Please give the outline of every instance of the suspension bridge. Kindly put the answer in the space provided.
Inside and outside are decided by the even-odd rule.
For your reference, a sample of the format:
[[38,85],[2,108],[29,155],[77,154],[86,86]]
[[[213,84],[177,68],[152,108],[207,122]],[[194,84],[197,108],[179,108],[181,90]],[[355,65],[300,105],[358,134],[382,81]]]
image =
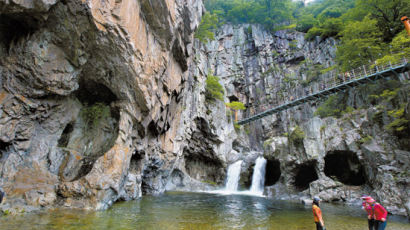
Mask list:
[[307,90],[301,96],[294,99],[291,96],[291,100],[283,102],[271,108],[257,114],[244,119],[237,122],[240,126],[262,118],[288,109],[299,105],[320,99],[327,97],[332,94],[338,93],[357,86],[369,83],[372,83],[380,79],[387,78],[393,76],[399,76],[399,74],[410,70],[410,64],[408,61],[408,57],[394,63],[389,63],[385,65],[368,65],[340,74],[335,75],[327,79],[325,78],[315,90],[311,88]]

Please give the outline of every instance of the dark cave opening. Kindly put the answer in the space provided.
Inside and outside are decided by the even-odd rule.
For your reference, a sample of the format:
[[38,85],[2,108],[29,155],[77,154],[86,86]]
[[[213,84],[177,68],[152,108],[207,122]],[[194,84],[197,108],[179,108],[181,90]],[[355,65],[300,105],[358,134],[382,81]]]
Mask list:
[[136,151],[132,156],[130,162],[129,170],[131,173],[138,174],[142,172],[143,166],[143,161],[145,154],[144,152],[140,152]]
[[294,185],[297,190],[302,191],[308,189],[310,183],[318,179],[318,176],[316,171],[315,168],[317,162],[315,161],[310,161],[304,163],[300,165],[295,168],[295,172]]
[[274,159],[272,160],[267,160],[265,175],[265,186],[271,186],[275,184],[279,179],[281,175],[280,164],[279,160]]
[[62,133],[60,139],[58,141],[58,147],[67,147],[70,137],[70,135],[74,129],[73,125],[70,122],[65,128]]
[[11,146],[11,143],[5,142],[1,140],[0,141],[0,161],[2,158],[4,153],[8,151],[10,146]]
[[353,185],[357,186],[362,185],[366,183],[366,179],[363,165],[360,162],[357,156],[354,152],[348,151],[331,151],[333,152],[328,152],[324,159],[325,161],[325,166],[324,171],[326,176],[341,182],[347,185]]
[[14,41],[14,42],[19,40],[32,34],[39,28],[40,22],[35,18],[29,17],[22,14],[16,14],[10,15],[4,14],[0,16],[0,41],[5,47],[7,51],[10,48],[10,44]]
[[82,104],[87,105],[92,105],[96,103],[102,103],[108,105],[112,102],[116,101],[117,99],[116,95],[106,86],[104,85],[91,80],[87,80],[87,81],[83,79],[83,80],[80,81],[80,86],[76,93],[77,98],[81,101]]
[[234,95],[232,95],[228,97],[229,101],[231,102],[235,101],[239,101],[239,98]]

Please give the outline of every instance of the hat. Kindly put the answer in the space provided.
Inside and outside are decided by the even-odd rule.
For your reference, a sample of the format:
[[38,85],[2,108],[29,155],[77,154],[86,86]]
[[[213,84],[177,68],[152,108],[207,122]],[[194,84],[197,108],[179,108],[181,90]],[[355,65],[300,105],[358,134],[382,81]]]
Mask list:
[[362,200],[366,200],[372,197],[368,196],[365,195],[361,197]]
[[376,201],[372,198],[370,197],[364,201],[368,202],[366,203],[373,203]]
[[313,199],[313,201],[317,201],[315,202],[320,201],[322,200],[318,197],[316,195]]

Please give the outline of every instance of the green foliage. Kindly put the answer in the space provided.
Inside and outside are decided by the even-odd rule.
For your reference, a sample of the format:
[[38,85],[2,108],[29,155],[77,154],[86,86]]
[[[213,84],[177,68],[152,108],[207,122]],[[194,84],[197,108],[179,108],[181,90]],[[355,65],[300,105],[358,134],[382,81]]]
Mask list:
[[408,130],[409,126],[409,120],[402,118],[398,118],[396,119],[387,125],[386,124],[386,129],[392,131],[398,132],[402,132],[406,130]]
[[269,139],[265,141],[264,140],[263,147],[265,149],[270,145],[273,143],[273,139]]
[[316,23],[316,20],[312,14],[305,14],[301,16],[300,16],[297,21],[295,29],[298,31],[307,33]]
[[218,24],[218,16],[215,14],[210,14],[209,12],[205,12],[201,20],[201,22],[195,34],[195,38],[198,38],[201,42],[206,43],[210,40],[214,40],[214,34],[213,30],[217,28]]
[[320,128],[320,133],[323,133],[326,128],[326,125],[322,125]]
[[344,109],[345,105],[342,100],[337,96],[339,95],[331,95],[322,105],[318,107],[314,114],[315,116],[319,116],[322,118],[331,116],[334,117],[340,117],[341,113]]
[[308,31],[306,35],[306,39],[310,40],[314,38],[316,36],[320,36],[323,38],[334,37],[338,37],[339,32],[343,29],[343,23],[341,19],[339,18],[330,18],[323,22],[324,23],[320,23],[319,22],[318,27],[314,27]]
[[373,138],[373,137],[369,135],[365,135],[367,136],[361,138],[358,142],[360,143],[358,144],[366,144],[370,143]]
[[252,33],[252,27],[250,24],[247,29],[247,32],[250,36]]
[[250,127],[247,123],[244,127],[244,130],[247,135],[249,135],[251,131],[250,128]]
[[206,91],[205,93],[206,99],[208,102],[218,100],[223,101],[224,91],[224,90],[223,86],[219,83],[219,79],[217,76],[209,75],[208,76],[206,80]]
[[352,107],[348,106],[349,107],[345,107],[347,108],[341,113],[346,114],[351,114],[356,110]]
[[403,58],[410,57],[410,36],[408,36],[406,31],[404,29],[403,31],[393,38],[392,42],[389,45],[389,52],[383,57],[376,60],[376,64],[379,65],[386,65],[390,63],[396,63],[402,59]]
[[323,66],[319,64],[314,64],[312,68],[309,69],[306,74],[306,80],[305,80],[300,83],[304,86],[307,86],[313,82],[317,81],[318,80],[320,75],[321,75],[321,71],[323,68]]
[[240,131],[240,127],[241,127],[239,124],[235,123],[234,126],[236,132],[239,132]]
[[386,126],[385,128],[390,131],[395,131],[393,132],[400,133],[405,132],[410,129],[409,124],[409,120],[405,119],[404,113],[405,111],[405,106],[404,104],[398,109],[388,111],[388,115],[393,118],[393,121],[387,125]]
[[205,180],[201,182],[204,183],[216,186],[218,184],[216,182],[208,180]]
[[289,136],[289,140],[297,146],[299,146],[303,145],[303,140],[305,136],[305,134],[302,129],[298,126],[296,126]]
[[291,0],[253,0],[249,1],[239,0],[206,0],[205,3],[206,9],[212,13],[218,15],[218,16],[222,22],[229,22],[237,24],[240,23],[257,23],[261,24],[270,30],[274,30],[277,25],[282,22],[291,21],[293,17],[292,13],[296,6]]
[[226,110],[226,115],[228,122],[231,122],[232,116],[233,115],[231,110]]
[[245,110],[246,108],[242,102],[234,101],[233,101],[229,103],[225,103],[226,106],[232,109],[237,110]]
[[94,129],[98,128],[101,122],[102,122],[111,116],[110,107],[102,103],[96,103],[91,106],[87,106],[82,109],[80,113],[80,115],[84,120],[86,124],[86,127],[91,130]]
[[337,50],[337,58],[338,63],[341,67],[342,71],[346,71],[363,65],[368,63],[369,60],[373,60],[377,57],[384,51],[385,45],[382,41],[382,35],[381,31],[377,29],[377,21],[369,17],[365,17],[362,21],[352,22],[345,26],[344,30],[340,33],[342,36],[341,40],[341,44]]
[[403,25],[399,18],[410,13],[410,5],[408,0],[357,0],[357,3],[355,9],[368,12],[371,18],[376,20],[377,24],[377,28],[381,33],[382,39],[386,42],[390,42],[399,32],[403,30]]
[[321,75],[322,74],[325,74],[336,69],[337,67],[337,65],[332,65],[334,66],[331,66],[327,68],[320,70]]

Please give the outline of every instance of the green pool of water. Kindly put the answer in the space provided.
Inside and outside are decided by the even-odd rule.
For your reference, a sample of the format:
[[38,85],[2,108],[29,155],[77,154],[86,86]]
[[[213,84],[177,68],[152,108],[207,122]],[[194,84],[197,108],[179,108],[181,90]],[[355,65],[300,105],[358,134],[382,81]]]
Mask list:
[[[261,229],[284,230],[309,230],[314,229],[313,219],[310,206],[306,206],[289,202],[275,201],[266,198],[241,195],[225,195],[198,193],[167,193],[160,196],[145,196],[140,200],[116,203],[113,207],[105,211],[56,210],[44,212],[26,214],[19,216],[8,216],[0,218],[0,229],[70,229],[75,230],[98,229],[153,229],[158,230],[187,229],[191,230],[204,229]],[[324,219],[328,230],[362,230],[367,229],[367,223],[364,211],[357,207],[323,204],[321,208],[324,215]],[[410,225],[405,217],[390,216],[388,222],[387,229],[396,230],[410,230]]]

